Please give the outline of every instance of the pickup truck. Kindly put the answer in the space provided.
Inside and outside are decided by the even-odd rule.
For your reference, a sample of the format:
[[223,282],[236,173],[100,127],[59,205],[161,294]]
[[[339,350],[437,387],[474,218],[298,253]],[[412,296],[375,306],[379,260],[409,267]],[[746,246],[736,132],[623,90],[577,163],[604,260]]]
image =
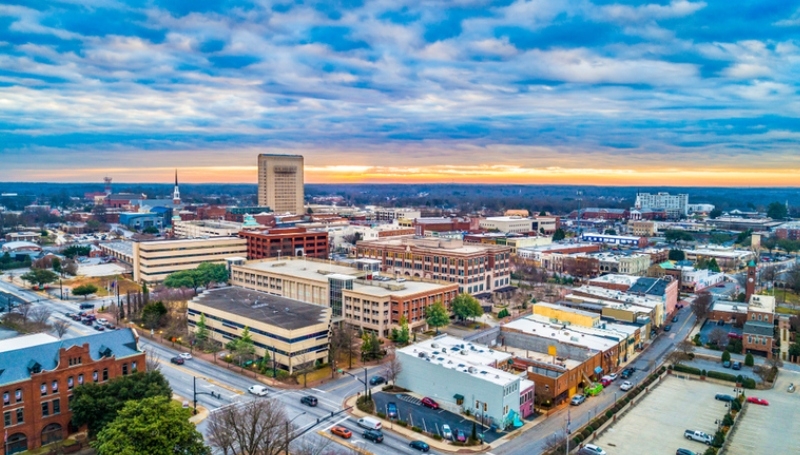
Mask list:
[[704,443],[708,445],[711,445],[713,438],[709,435],[701,431],[693,430],[685,430],[684,435],[685,438],[688,439]]

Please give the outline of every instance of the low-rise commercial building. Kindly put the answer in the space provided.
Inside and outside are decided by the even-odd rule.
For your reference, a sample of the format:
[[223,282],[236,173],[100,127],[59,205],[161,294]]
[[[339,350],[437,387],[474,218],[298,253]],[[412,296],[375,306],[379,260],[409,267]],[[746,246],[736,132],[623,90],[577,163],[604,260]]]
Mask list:
[[244,239],[233,237],[211,237],[205,238],[170,240],[158,240],[123,242],[114,242],[110,244],[101,244],[101,249],[106,253],[131,266],[134,281],[141,283],[156,284],[161,282],[170,274],[178,271],[195,269],[199,265],[204,262],[224,264],[227,257],[246,255],[248,245]]
[[401,316],[406,318],[410,329],[416,331],[428,329],[425,315],[428,307],[438,301],[448,306],[458,293],[458,284],[417,279],[383,276],[377,270],[381,261],[365,259],[356,260],[353,266],[338,264],[326,261],[292,257],[288,258],[253,261],[231,266],[231,282],[235,285],[331,308],[334,321],[343,321],[361,329],[386,337],[390,334],[392,328],[399,328]]
[[651,264],[650,256],[646,254],[636,253],[631,254],[607,252],[591,254],[598,259],[599,263],[600,272],[605,273],[635,275],[645,275]]
[[521,419],[533,413],[534,383],[528,379],[507,371],[512,355],[487,346],[465,341],[448,335],[442,335],[395,351],[402,368],[396,380],[396,384],[417,394],[433,398],[442,408],[457,412],[469,412],[488,426],[493,425],[500,428],[520,428],[523,423]]
[[[668,314],[666,298],[652,295],[643,295],[603,288],[595,286],[582,286],[572,290],[566,298],[568,300],[598,303],[602,305],[600,309],[603,316],[632,323],[641,316],[639,309],[645,308],[647,316],[651,319],[655,327],[659,327],[665,323]],[[618,314],[613,310],[619,310]]]
[[586,242],[601,243],[610,245],[644,248],[648,243],[648,239],[644,237],[632,236],[627,236],[593,233],[584,233],[581,237],[582,242]]
[[211,237],[232,236],[237,236],[240,231],[247,229],[259,229],[264,227],[257,224],[248,226],[243,221],[242,223],[230,221],[206,220],[196,220],[192,221],[173,221],[173,232],[176,237],[181,238]]
[[327,363],[330,340],[331,314],[330,308],[306,303],[265,293],[237,287],[227,287],[205,291],[191,300],[188,305],[188,320],[189,330],[196,331],[198,322],[203,314],[211,338],[223,344],[235,339],[241,339],[242,332],[247,328],[253,341],[257,356],[264,358],[267,354],[277,367],[285,370],[292,374],[295,368],[317,362]]
[[323,259],[327,258],[329,253],[328,233],[324,231],[316,231],[303,228],[278,228],[262,231],[243,231],[238,235],[247,242],[247,255],[249,259],[258,259],[291,256],[305,256]]
[[508,233],[528,233],[532,231],[532,219],[530,218],[517,216],[504,216],[502,217],[490,217],[479,220],[479,224],[480,228],[491,231],[493,230]]
[[658,233],[658,225],[655,221],[641,220],[630,220],[627,224],[627,228],[629,233],[633,236],[640,237],[652,237]]
[[753,252],[746,250],[738,250],[731,248],[720,247],[718,248],[708,247],[684,251],[686,260],[696,262],[699,260],[709,260],[714,259],[722,270],[729,271],[733,271],[738,270],[746,266],[749,261],[755,259]]
[[138,339],[132,329],[120,329],[87,336],[59,339],[46,334],[27,335],[0,341],[0,389],[3,418],[0,428],[4,435],[4,453],[13,454],[62,440],[71,432],[71,405],[75,388],[85,384],[104,383],[114,378],[145,370],[145,353],[137,347]]
[[41,235],[39,232],[13,232],[5,235],[6,241],[11,242],[39,242]]
[[510,284],[510,266],[511,248],[506,246],[466,244],[460,240],[428,238],[392,238],[369,242],[360,242],[357,247],[358,257],[382,260],[382,271],[393,276],[423,278],[427,280],[439,280],[458,284],[460,293],[475,294],[507,288]]

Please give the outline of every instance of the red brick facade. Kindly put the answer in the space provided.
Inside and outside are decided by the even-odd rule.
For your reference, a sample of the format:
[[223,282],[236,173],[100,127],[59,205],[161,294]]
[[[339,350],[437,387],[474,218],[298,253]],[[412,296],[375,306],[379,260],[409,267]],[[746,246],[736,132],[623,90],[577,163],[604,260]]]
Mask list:
[[304,256],[322,259],[328,259],[328,232],[310,231],[304,228],[278,228],[260,232],[252,231],[241,231],[238,236],[247,240],[248,258],[252,260],[283,256]]

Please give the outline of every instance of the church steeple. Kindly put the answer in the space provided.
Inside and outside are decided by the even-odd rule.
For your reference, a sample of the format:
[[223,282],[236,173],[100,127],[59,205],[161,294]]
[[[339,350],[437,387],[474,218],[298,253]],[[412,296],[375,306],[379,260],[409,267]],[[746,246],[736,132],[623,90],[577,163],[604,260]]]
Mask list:
[[178,178],[177,169],[175,171],[175,184],[173,196],[173,201],[174,205],[179,205],[181,201],[178,182]]

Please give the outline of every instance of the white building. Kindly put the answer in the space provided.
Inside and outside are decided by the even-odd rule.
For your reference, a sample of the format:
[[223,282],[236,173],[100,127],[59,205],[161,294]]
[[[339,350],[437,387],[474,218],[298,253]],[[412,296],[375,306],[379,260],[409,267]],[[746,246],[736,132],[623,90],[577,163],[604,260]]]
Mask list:
[[701,203],[699,204],[688,204],[687,209],[689,213],[703,213],[707,214],[714,210],[715,205],[711,204]]
[[491,230],[495,230],[507,233],[527,233],[532,231],[532,225],[533,221],[531,218],[516,216],[503,216],[501,217],[492,217],[484,218],[479,221],[479,225],[482,229]]
[[635,207],[637,210],[646,209],[664,209],[670,217],[677,218],[688,215],[688,194],[671,195],[668,193],[660,192],[656,194],[644,193],[637,193]]
[[432,398],[443,408],[456,412],[469,411],[488,425],[493,424],[502,428],[520,425],[521,406],[526,408],[533,403],[534,384],[523,376],[516,375],[502,369],[512,358],[511,354],[493,349],[487,346],[468,342],[448,335],[442,335],[433,339],[411,345],[396,351],[397,357],[403,368],[396,380],[397,385],[420,395]]
[[[177,220],[173,222],[173,231],[175,236],[181,238],[213,237],[226,236],[236,236],[243,228],[244,223],[229,221],[203,220],[182,221]],[[265,229],[265,226],[257,225],[250,228],[254,228]]]
[[421,217],[421,212],[418,210],[407,208],[375,208],[374,215],[376,220],[383,221],[392,221],[402,219],[404,218],[409,220],[413,220]]

